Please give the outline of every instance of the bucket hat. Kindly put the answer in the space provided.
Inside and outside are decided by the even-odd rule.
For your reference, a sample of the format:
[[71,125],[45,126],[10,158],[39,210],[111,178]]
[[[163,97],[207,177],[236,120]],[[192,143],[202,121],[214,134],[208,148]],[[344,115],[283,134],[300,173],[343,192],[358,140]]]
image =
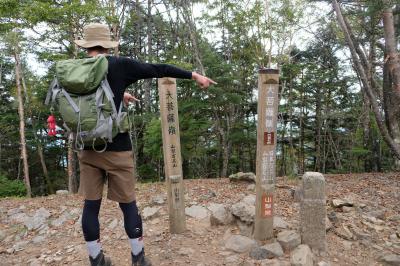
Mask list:
[[109,27],[106,25],[98,23],[93,23],[86,25],[83,30],[84,36],[85,37],[81,40],[75,40],[75,43],[79,46],[83,47],[84,48],[88,48],[98,46],[100,46],[104,48],[112,48],[117,47],[119,43],[116,41],[112,41],[111,39],[111,35]]

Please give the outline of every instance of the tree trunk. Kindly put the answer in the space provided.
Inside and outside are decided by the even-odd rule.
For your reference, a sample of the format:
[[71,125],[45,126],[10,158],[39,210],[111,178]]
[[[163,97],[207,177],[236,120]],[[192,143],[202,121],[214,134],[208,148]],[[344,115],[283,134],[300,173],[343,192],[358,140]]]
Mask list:
[[19,55],[17,51],[14,51],[15,65],[16,82],[17,88],[18,106],[18,110],[20,123],[20,132],[21,152],[21,156],[23,161],[24,171],[24,179],[26,187],[27,193],[27,197],[31,197],[31,190],[29,172],[28,158],[26,146],[25,129],[25,122],[22,91],[20,79],[20,75],[21,71]]
[[42,145],[41,144],[39,141],[37,141],[37,145],[38,153],[44,176],[47,188],[47,190],[49,194],[53,194],[55,193],[54,188],[49,176],[47,167],[45,162]]
[[196,33],[196,27],[194,19],[192,13],[191,2],[189,1],[183,1],[183,16],[188,27],[189,31],[190,40],[192,45],[195,61],[195,63],[197,67],[199,72],[203,75],[205,75],[205,70],[203,64],[202,65],[201,53],[199,49],[198,44]]
[[318,172],[321,171],[321,161],[322,157],[321,152],[321,142],[322,138],[321,135],[322,121],[321,117],[322,113],[321,108],[322,110],[321,95],[321,87],[317,88],[316,89],[316,96],[315,123],[316,123],[315,130],[315,151],[316,155],[315,156],[315,160],[314,171]]
[[[385,60],[388,66],[389,71],[392,79],[393,84],[390,88],[386,88],[393,92],[393,96],[400,100],[400,60],[397,49],[397,45],[394,26],[394,21],[392,8],[387,8],[383,13],[382,17],[383,17],[384,32],[385,38],[385,46],[386,56]],[[399,111],[400,107],[396,107]]]
[[[152,43],[152,37],[153,39],[152,30],[152,17],[151,12],[152,4],[152,0],[148,0],[147,3],[147,55],[147,60],[151,62],[153,54]],[[144,95],[144,103],[146,112],[150,112],[151,106],[151,95],[152,79],[147,79],[143,81]]]
[[360,49],[358,46],[356,50],[355,42],[352,37],[348,28],[344,20],[341,9],[339,5],[336,0],[332,0],[332,4],[334,9],[336,13],[339,24],[343,31],[346,41],[349,46],[353,61],[355,69],[359,75],[362,82],[362,89],[366,91],[366,93],[369,97],[373,112],[379,129],[385,141],[396,157],[400,160],[400,145],[394,141],[394,140],[389,134],[388,130],[384,124],[384,120],[380,111],[377,98],[372,89],[368,81],[365,67],[368,67],[362,62],[366,61],[365,56],[362,52],[356,52]]
[[[397,118],[400,113],[400,61],[399,56],[397,50],[397,45],[395,33],[394,24],[393,12],[392,8],[387,8],[382,15],[383,19],[385,42],[385,67],[384,69],[388,71],[390,83],[384,89],[383,93],[389,95],[385,98],[389,99],[387,109],[387,119],[389,126],[389,133],[397,145],[400,146],[400,130]],[[400,169],[400,158],[397,160],[395,160],[395,165],[397,169]]]

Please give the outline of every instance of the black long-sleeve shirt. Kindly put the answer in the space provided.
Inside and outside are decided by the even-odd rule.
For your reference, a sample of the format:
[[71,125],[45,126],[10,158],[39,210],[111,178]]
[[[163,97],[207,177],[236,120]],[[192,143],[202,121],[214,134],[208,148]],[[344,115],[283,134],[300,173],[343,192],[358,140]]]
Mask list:
[[[108,56],[108,72],[107,79],[114,94],[114,100],[117,110],[119,109],[125,91],[127,87],[141,79],[155,78],[170,77],[184,79],[192,79],[192,73],[168,64],[154,64],[142,63],[136,60],[124,57],[120,57]],[[108,143],[106,151],[128,151],[132,149],[131,142],[130,143],[129,133],[118,133],[112,143]],[[84,149],[92,149],[90,146]],[[96,147],[96,149],[101,149],[101,147]]]

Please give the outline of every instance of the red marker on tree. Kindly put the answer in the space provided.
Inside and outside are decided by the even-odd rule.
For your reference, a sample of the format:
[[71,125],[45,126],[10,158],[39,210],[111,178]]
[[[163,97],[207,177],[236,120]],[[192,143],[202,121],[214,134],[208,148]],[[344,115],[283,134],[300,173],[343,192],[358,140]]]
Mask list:
[[56,136],[56,120],[54,115],[50,115],[47,120],[48,128],[48,136]]

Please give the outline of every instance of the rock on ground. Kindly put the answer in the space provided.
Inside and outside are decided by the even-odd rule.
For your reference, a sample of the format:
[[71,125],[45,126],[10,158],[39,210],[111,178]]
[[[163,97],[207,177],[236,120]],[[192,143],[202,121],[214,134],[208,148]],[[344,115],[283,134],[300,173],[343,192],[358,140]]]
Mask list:
[[238,218],[242,221],[248,223],[253,223],[255,214],[255,205],[250,205],[243,200],[239,202],[234,204],[231,208],[232,214]]
[[378,260],[385,266],[399,266],[400,264],[400,255],[392,254],[388,254],[383,256]]
[[42,207],[36,211],[34,215],[34,216],[29,219],[25,220],[25,222],[24,223],[28,230],[34,230],[38,229],[43,226],[46,226],[47,224],[47,220],[50,216],[51,215],[49,211],[46,209]]
[[251,172],[246,173],[240,172],[238,172],[238,173],[230,175],[229,178],[230,181],[242,181],[251,182],[255,182],[256,178],[255,174]]
[[292,266],[313,266],[313,255],[310,248],[306,245],[299,245],[291,254],[290,258],[290,262]]
[[258,260],[271,259],[275,257],[271,252],[261,247],[255,247],[250,251],[249,256],[249,257],[255,260]]
[[353,239],[353,235],[352,233],[346,225],[342,225],[334,230],[336,235],[337,235],[342,238],[347,240],[351,240]]
[[254,223],[249,224],[241,221],[242,220],[237,220],[236,223],[240,231],[240,234],[244,236],[251,237],[251,238],[253,237],[254,229]]
[[185,208],[185,214],[191,217],[196,219],[201,220],[209,216],[209,214],[208,210],[204,207],[197,205],[193,205],[193,206]]
[[234,219],[232,215],[223,204],[219,204],[211,203],[208,208],[211,212],[210,221],[211,225],[224,225],[231,224],[233,220]]
[[151,199],[151,204],[156,205],[163,205],[165,202],[165,197],[162,195],[155,195],[157,196],[153,196]]
[[267,244],[261,247],[267,250],[276,257],[280,257],[284,255],[284,254],[283,250],[281,246],[278,242],[273,242],[275,243]]
[[279,233],[278,234],[277,239],[284,251],[291,251],[301,244],[301,238],[299,234],[295,231],[291,230],[286,230]]
[[286,229],[290,227],[289,223],[288,223],[282,219],[282,218],[278,216],[274,216],[273,219],[273,228],[276,229]]
[[332,206],[336,208],[340,208],[344,206],[351,207],[355,204],[350,200],[346,199],[333,199],[332,202]]
[[162,208],[158,207],[145,207],[142,212],[142,215],[143,219],[151,219],[156,217],[159,216],[159,210]]
[[224,246],[228,249],[238,253],[248,252],[248,251],[257,246],[257,245],[256,241],[250,238],[240,235],[231,235],[227,240]]
[[56,193],[58,195],[65,195],[69,194],[69,191],[67,190],[57,190]]

